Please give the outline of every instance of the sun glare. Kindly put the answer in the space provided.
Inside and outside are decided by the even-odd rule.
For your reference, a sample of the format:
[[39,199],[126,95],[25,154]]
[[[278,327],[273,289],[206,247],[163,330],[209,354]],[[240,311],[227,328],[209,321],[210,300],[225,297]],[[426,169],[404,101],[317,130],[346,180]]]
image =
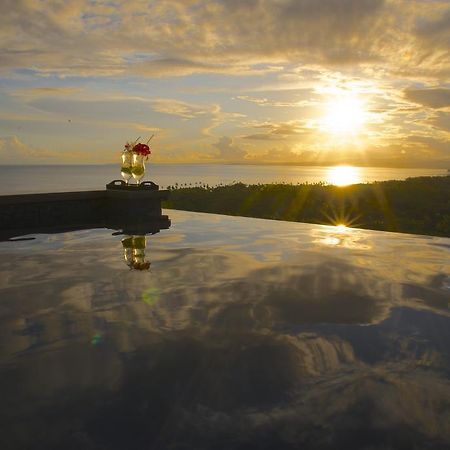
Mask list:
[[326,104],[324,108],[324,115],[321,121],[321,130],[334,136],[345,137],[354,136],[363,128],[366,117],[366,106],[356,93],[347,92],[337,95]]
[[350,166],[336,166],[328,169],[327,179],[330,184],[338,186],[345,186],[361,182],[360,169],[356,167]]

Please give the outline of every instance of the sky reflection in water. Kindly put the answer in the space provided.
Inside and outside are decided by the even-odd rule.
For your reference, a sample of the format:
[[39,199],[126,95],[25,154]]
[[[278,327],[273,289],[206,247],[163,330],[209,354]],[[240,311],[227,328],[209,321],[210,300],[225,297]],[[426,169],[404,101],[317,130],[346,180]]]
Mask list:
[[448,312],[450,239],[342,229],[332,227],[169,211],[173,228],[147,238],[146,256],[151,263],[149,271],[132,271],[124,264],[121,237],[106,229],[37,236],[36,240],[0,243],[0,340],[1,448],[175,449],[292,448],[446,448],[450,445],[449,372],[450,317]]

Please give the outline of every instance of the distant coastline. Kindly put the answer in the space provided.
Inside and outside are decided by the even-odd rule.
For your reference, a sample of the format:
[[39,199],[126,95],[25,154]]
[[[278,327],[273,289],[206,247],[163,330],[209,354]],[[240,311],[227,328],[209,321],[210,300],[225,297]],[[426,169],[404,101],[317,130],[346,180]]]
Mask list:
[[163,206],[167,208],[220,214],[332,225],[342,225],[359,228],[407,233],[450,237],[450,176],[408,178],[402,181],[387,181],[339,187],[322,183],[286,184],[270,184],[248,185],[241,183],[218,186],[171,187],[171,194],[169,199]]

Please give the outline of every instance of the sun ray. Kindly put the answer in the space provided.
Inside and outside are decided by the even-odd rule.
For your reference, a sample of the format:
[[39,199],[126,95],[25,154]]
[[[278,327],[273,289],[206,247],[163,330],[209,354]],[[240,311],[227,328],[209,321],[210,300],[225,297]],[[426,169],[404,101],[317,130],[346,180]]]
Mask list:
[[323,211],[322,213],[326,221],[323,223],[326,225],[331,225],[335,226],[338,231],[344,231],[350,228],[358,227],[362,224],[358,221],[361,219],[361,215],[343,205],[339,206],[332,204],[330,212]]

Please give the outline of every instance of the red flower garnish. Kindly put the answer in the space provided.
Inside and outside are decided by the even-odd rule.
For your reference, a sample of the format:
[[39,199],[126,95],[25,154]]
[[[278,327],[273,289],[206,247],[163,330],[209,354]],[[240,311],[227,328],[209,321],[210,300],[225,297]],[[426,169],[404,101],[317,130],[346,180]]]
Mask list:
[[140,143],[138,143],[132,148],[133,153],[139,154],[145,156],[147,156],[151,154],[151,151],[148,145]]

